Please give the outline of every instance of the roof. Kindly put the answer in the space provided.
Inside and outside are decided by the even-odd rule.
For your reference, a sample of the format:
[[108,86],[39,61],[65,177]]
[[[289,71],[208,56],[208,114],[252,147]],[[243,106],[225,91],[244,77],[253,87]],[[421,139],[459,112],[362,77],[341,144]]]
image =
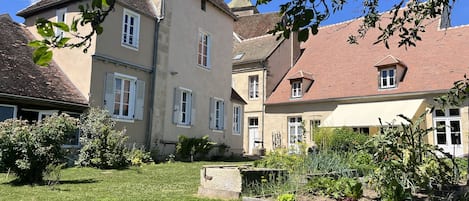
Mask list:
[[24,27],[12,21],[8,15],[0,15],[0,29],[4,31],[0,32],[0,58],[0,93],[5,94],[38,98],[42,99],[87,105],[88,101],[68,79],[53,61],[48,67],[42,67],[38,66],[33,63],[32,55],[33,49],[27,45],[32,36]]
[[277,36],[269,35],[265,35],[263,36],[244,40],[238,43],[233,43],[233,58],[242,53],[242,57],[239,59],[233,59],[234,70],[236,67],[235,65],[246,63],[254,62],[258,62],[264,60],[269,57],[272,53],[278,46],[278,45],[284,41],[284,39],[277,40]]
[[377,62],[374,66],[377,67],[393,65],[398,64],[403,65],[403,63],[398,59],[391,55],[389,55],[385,57],[381,60]]
[[306,78],[304,79],[314,80],[313,78],[313,74],[309,72],[306,72],[302,70],[301,70],[288,77],[289,80],[298,79],[299,79]]
[[[428,22],[425,32],[421,33],[422,41],[417,42],[417,47],[397,47],[399,36],[394,37],[389,42],[390,48],[386,49],[383,44],[373,45],[379,34],[379,30],[375,29],[370,30],[364,39],[358,41],[360,45],[351,45],[346,42],[349,35],[355,33],[361,23],[360,19],[320,28],[318,35],[312,36],[303,44],[304,52],[297,62],[285,77],[289,78],[301,70],[313,73],[315,82],[303,97],[295,100],[290,99],[291,89],[290,80],[284,79],[280,82],[277,88],[267,100],[267,104],[273,104],[297,102],[320,101],[345,98],[357,98],[369,96],[397,95],[402,94],[439,92],[447,90],[452,87],[454,81],[463,79],[463,74],[469,74],[469,26],[456,27],[445,30],[439,30],[439,20],[435,19]],[[404,79],[399,82],[397,88],[389,89],[378,89],[378,69],[374,66],[390,62],[403,62],[407,68]],[[393,59],[386,55],[392,55]]]
[[240,93],[237,93],[235,89],[232,88],[231,93],[231,100],[234,100],[238,102],[243,104],[247,104],[247,102],[238,94]]
[[[35,14],[45,9],[53,7],[59,7],[64,5],[65,4],[73,2],[79,2],[82,0],[41,0],[37,2],[18,12],[17,15],[25,18]],[[144,14],[155,17],[155,15],[154,11],[152,9],[151,1],[147,0],[118,0],[117,2],[121,3],[137,10]]]
[[226,3],[222,0],[207,0],[210,2],[215,6],[231,17],[236,20],[238,19],[237,17],[231,10]]
[[250,7],[254,5],[252,4],[251,0],[233,0],[229,3],[228,4],[229,8],[233,8],[246,7]]
[[273,30],[276,24],[281,20],[281,15],[277,12],[272,13],[267,13],[250,15],[246,16],[242,16],[238,17],[238,19],[234,24],[234,32],[240,36],[245,39],[250,38],[266,35],[268,31]]

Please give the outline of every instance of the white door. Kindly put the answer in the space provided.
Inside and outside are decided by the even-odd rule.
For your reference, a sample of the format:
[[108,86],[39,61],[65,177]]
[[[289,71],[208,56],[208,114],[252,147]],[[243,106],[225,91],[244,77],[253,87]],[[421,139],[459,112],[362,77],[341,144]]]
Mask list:
[[290,151],[294,152],[298,152],[299,150],[298,143],[303,141],[303,135],[302,122],[302,118],[300,117],[290,117],[288,123],[288,146]]
[[248,129],[249,133],[249,154],[253,154],[257,144],[256,145],[256,141],[260,141],[259,133],[258,118],[250,118],[248,119],[249,123]]
[[461,128],[460,109],[447,109],[445,110],[435,110],[434,115],[434,123],[435,133],[434,135],[435,139],[435,143],[440,147],[446,152],[454,156],[463,156],[463,150],[461,133]]

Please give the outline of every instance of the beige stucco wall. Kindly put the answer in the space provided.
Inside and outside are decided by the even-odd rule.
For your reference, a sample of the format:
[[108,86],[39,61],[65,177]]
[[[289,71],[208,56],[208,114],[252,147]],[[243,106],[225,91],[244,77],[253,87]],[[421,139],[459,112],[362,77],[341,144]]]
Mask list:
[[[159,40],[157,82],[155,95],[156,101],[154,117],[156,123],[153,127],[152,143],[158,142],[163,143],[176,142],[179,135],[198,137],[209,135],[211,139],[219,143],[224,143],[230,146],[232,150],[241,149],[237,147],[241,138],[232,136],[232,110],[230,102],[231,90],[231,62],[233,19],[207,1],[206,11],[200,10],[200,1],[175,0],[166,2],[165,19],[161,22]],[[191,89],[196,103],[192,103],[196,114],[194,126],[183,127],[172,124],[173,95],[175,86]],[[224,131],[213,131],[209,129],[209,97],[222,98],[225,102],[225,114],[226,126]],[[211,36],[211,53],[210,57],[211,69],[202,68],[197,65],[197,50],[199,29],[206,32]],[[172,152],[171,148],[166,149],[162,152]]]
[[[84,53],[82,48],[67,49],[69,48],[61,49],[54,49],[53,52],[54,56],[53,57],[54,60],[71,81],[86,98],[89,98],[91,74],[91,55],[94,54],[96,46],[94,42],[97,36],[93,36],[92,39],[93,42],[87,52],[88,53]],[[36,20],[40,18],[44,18],[54,22],[57,21],[56,13],[56,9],[50,9],[33,16],[27,18],[24,23],[28,29],[36,38],[41,39],[40,35],[37,32],[35,25]],[[78,5],[87,3],[87,0],[82,2],[73,3],[66,6],[67,11],[65,22],[70,25],[74,17],[77,18],[79,14]],[[86,34],[92,29],[88,26],[84,27],[78,27],[80,33]],[[70,42],[75,42],[78,40],[73,38]],[[65,37],[69,37],[71,36],[65,33]],[[66,7],[56,8],[61,9]]]
[[150,74],[146,72],[139,70],[127,67],[120,65],[116,65],[107,61],[97,60],[99,59],[93,59],[93,63],[91,85],[93,86],[91,89],[91,94],[90,105],[93,106],[102,108],[104,106],[105,84],[106,73],[118,73],[127,75],[135,77],[139,80],[145,81],[145,85],[144,114],[143,120],[121,121],[123,120],[115,119],[116,123],[116,129],[126,129],[129,137],[128,143],[130,144],[135,143],[139,145],[145,145],[145,136],[147,128],[148,118],[149,118],[148,114],[149,106],[150,83]]
[[[322,123],[332,112],[337,106],[338,104],[353,103],[353,101],[348,100],[344,102],[337,101],[335,102],[311,103],[281,105],[266,105],[265,126],[265,146],[267,150],[272,150],[272,133],[280,132],[282,137],[282,147],[287,147],[288,143],[288,118],[291,117],[301,116],[303,121],[305,122],[305,127],[306,131],[305,134],[307,143],[311,144],[312,142],[310,131],[311,126],[310,123],[311,120],[321,120]],[[461,114],[462,142],[464,149],[464,153],[468,153],[469,141],[468,142],[469,134],[469,108],[465,106],[461,108]],[[425,103],[417,111],[414,117],[410,117],[415,120],[426,110],[430,109],[431,105],[434,105],[433,99],[433,95],[424,95],[426,96],[404,97],[394,97],[393,100],[400,99],[410,99],[425,98]],[[427,114],[423,124],[428,128],[433,127],[433,118],[432,114]],[[435,144],[435,137],[433,132],[430,132],[425,140],[427,142],[431,144]],[[379,131],[379,127],[370,127],[370,135]],[[361,100],[355,100],[355,102],[367,102],[363,99]],[[380,101],[378,99],[368,101]],[[381,99],[382,102],[385,99]]]

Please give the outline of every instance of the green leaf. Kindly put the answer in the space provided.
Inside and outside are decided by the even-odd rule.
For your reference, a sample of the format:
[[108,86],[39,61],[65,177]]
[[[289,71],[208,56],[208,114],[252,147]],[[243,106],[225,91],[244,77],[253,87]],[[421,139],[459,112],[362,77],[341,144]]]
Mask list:
[[97,26],[96,29],[96,34],[99,35],[103,33],[103,27],[101,26]]
[[69,32],[69,30],[70,30],[68,25],[63,22],[56,22],[52,23],[52,25],[60,29],[65,32]]
[[44,47],[45,45],[43,41],[35,40],[30,42],[29,41],[28,46],[35,48],[37,48]]
[[52,59],[52,51],[48,50],[50,48],[46,47],[39,47],[41,48],[37,48],[33,53],[33,59],[34,63],[40,66],[47,66],[48,64]]
[[71,39],[67,37],[63,37],[60,41],[57,42],[57,46],[60,48],[64,47],[66,44],[66,43]]
[[36,26],[39,34],[43,37],[53,37],[55,34],[53,29],[52,22],[49,21],[42,18],[41,19],[37,21]]

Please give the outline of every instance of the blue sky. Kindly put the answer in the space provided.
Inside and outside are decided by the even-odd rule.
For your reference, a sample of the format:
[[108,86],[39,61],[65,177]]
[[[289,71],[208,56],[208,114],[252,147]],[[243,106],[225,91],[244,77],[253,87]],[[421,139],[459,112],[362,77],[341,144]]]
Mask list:
[[[323,25],[332,24],[352,19],[360,15],[361,7],[360,1],[355,0],[349,1],[350,3],[345,6],[343,10],[331,16]],[[20,22],[25,21],[20,17],[15,16],[16,12],[28,6],[33,0],[0,0],[0,14],[7,13],[11,15],[15,21]],[[456,4],[452,13],[452,25],[455,26],[469,24],[469,0],[457,0]],[[287,1],[288,0],[274,0],[267,5],[262,5],[257,8],[262,12],[273,12],[278,10],[279,5]],[[390,8],[393,4],[389,2],[395,2],[397,1],[382,0],[383,5],[381,6],[381,10],[383,11]],[[231,0],[225,0],[228,4]],[[251,1],[255,4],[255,0]]]

